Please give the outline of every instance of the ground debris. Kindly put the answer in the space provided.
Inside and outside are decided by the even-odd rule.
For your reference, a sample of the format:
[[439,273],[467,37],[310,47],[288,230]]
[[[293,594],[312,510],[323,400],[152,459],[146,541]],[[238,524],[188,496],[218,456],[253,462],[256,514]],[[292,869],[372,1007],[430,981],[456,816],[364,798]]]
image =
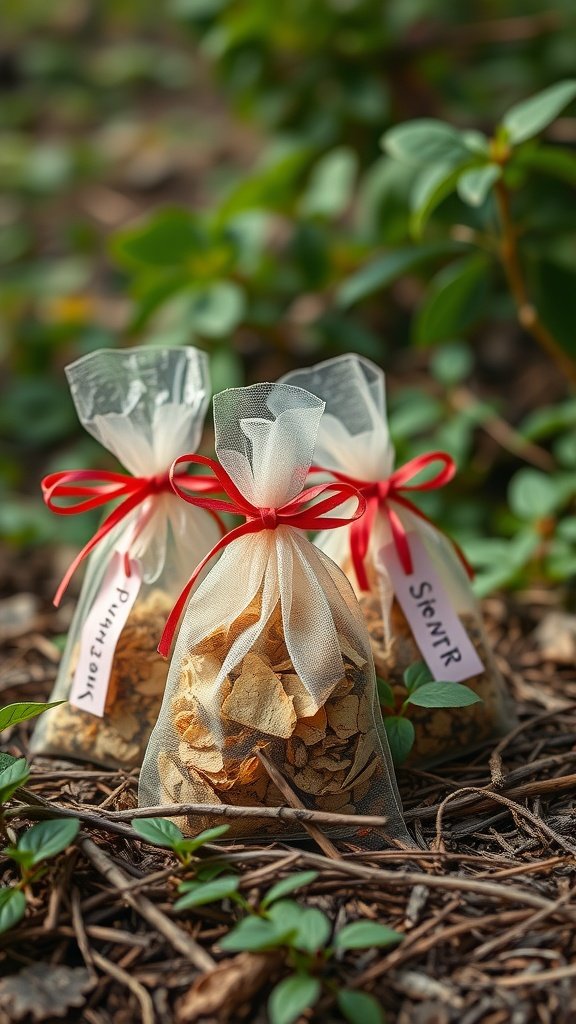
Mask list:
[[7,1011],[13,1020],[21,1020],[30,1015],[34,1021],[44,1021],[52,1017],[65,1017],[71,1007],[82,1007],[86,1000],[86,993],[95,985],[95,980],[87,969],[79,967],[56,966],[49,963],[36,963],[22,969],[19,973],[0,981],[0,1008]]
[[[255,907],[273,883],[293,872],[312,869],[319,874],[313,885],[294,896],[300,903],[321,907],[338,928],[363,916],[406,933],[404,941],[391,950],[347,951],[336,963],[330,980],[373,994],[381,1002],[388,1024],[573,1024],[576,987],[576,863],[568,847],[576,844],[573,802],[576,789],[576,684],[573,667],[544,657],[533,635],[541,609],[526,597],[517,605],[511,599],[486,602],[489,639],[519,707],[520,725],[502,740],[489,742],[474,755],[429,771],[405,769],[398,776],[410,829],[419,842],[412,852],[396,847],[360,852],[353,835],[338,842],[339,861],[320,856],[312,841],[227,844],[205,850],[206,862],[224,859],[242,878],[242,891]],[[97,985],[78,989],[78,1002],[58,1017],[56,988],[50,987],[50,1018],[90,1024],[134,1024],[152,1009],[159,1024],[217,1021],[267,1023],[266,1001],[275,979],[287,976],[281,956],[272,967],[255,955],[223,956],[220,943],[241,912],[221,902],[176,915],[173,908],[183,871],[171,853],[131,838],[129,821],[113,821],[119,833],[106,831],[103,814],[134,806],[138,773],[44,759],[34,763],[28,788],[32,798],[99,815],[102,827],[84,820],[84,833],[106,856],[98,857],[91,846],[79,845],[74,868],[74,899],[57,862],[33,888],[33,898],[23,921],[0,937],[0,990],[19,991],[19,979],[41,962],[47,972],[68,971],[73,978],[95,977]],[[0,639],[0,655],[8,664],[16,652],[25,681],[4,686],[4,702],[47,697],[53,667],[44,651],[23,637]],[[29,724],[22,724],[8,734],[6,749],[14,755],[25,753]],[[44,1019],[0,1002],[0,1024]],[[290,745],[294,774],[301,772],[310,747],[303,741]],[[341,1023],[328,993],[311,1024],[323,1019]],[[0,855],[0,885],[16,880],[14,863]],[[146,900],[164,916],[164,934],[149,922]],[[208,958],[206,967],[189,956],[188,945]],[[11,823],[17,832],[32,820],[24,815]],[[114,883],[112,865],[123,873],[122,887]],[[96,869],[94,862],[107,859],[106,871]],[[498,780],[489,766],[502,768]]]

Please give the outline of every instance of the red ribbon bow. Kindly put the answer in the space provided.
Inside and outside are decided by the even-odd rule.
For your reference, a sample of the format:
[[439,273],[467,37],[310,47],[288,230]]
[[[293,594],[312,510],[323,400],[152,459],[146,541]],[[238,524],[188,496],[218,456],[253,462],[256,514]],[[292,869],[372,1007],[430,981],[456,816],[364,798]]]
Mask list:
[[[148,498],[163,493],[173,493],[169,471],[150,477],[135,477],[125,474],[102,470],[70,470],[50,474],[41,481],[44,501],[50,510],[61,515],[73,515],[80,514],[118,499],[124,499],[103,521],[96,532],[74,559],[65,574],[55,595],[54,604],[58,606],[72,576],[80,564],[104,537],[138,506]],[[219,485],[214,478],[204,477],[187,477],[189,486],[200,491],[219,491]],[[126,574],[130,576],[130,563],[128,551],[124,555]],[[57,499],[79,499],[72,504],[64,505],[57,504]],[[145,524],[145,520],[137,529],[132,541]],[[219,517],[215,516],[221,526]]]
[[[197,566],[173,608],[167,621],[158,649],[160,655],[168,656],[179,620],[190,593],[203,569],[215,555],[236,539],[265,530],[273,530],[280,526],[289,526],[304,530],[315,530],[339,527],[353,523],[365,513],[366,501],[353,484],[347,481],[326,483],[307,488],[294,498],[278,508],[262,508],[254,505],[245,498],[223,467],[216,461],[206,457],[195,455],[183,455],[174,462],[170,472],[170,478],[174,491],[185,500],[197,506],[214,511],[224,511],[245,517],[245,522],[226,533]],[[179,487],[174,471],[184,461],[209,466],[220,484],[219,489],[229,496],[230,500],[201,497],[194,493],[188,494],[184,487]],[[357,499],[358,504],[354,514],[344,517],[325,517],[326,514],[352,497]],[[310,502],[325,492],[333,493],[310,507]],[[203,478],[186,477],[186,482]]]
[[[365,562],[375,518],[379,511],[385,515],[389,524],[393,541],[401,564],[407,576],[413,573],[413,564],[406,530],[392,503],[400,505],[422,520],[433,525],[430,519],[406,496],[406,492],[425,492],[443,487],[452,480],[456,472],[455,461],[446,453],[438,451],[416,457],[395,471],[386,480],[373,482],[359,480],[340,472],[315,467],[315,471],[329,472],[337,479],[351,484],[357,488],[366,500],[366,513],[362,518],[352,523],[350,533],[350,545],[353,564],[360,588],[368,591],[370,587],[365,566]],[[419,483],[410,483],[421,471],[436,462],[441,462],[441,468],[429,479]],[[472,576],[473,572],[460,547],[450,538],[456,552],[468,575]]]

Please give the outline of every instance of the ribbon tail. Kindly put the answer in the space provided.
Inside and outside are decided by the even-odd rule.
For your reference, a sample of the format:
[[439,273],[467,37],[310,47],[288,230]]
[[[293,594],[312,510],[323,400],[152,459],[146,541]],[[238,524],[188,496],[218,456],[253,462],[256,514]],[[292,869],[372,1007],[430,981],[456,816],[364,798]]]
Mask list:
[[138,492],[136,492],[119,505],[104,521],[93,536],[75,557],[62,578],[53,600],[54,607],[58,607],[72,577],[81,563],[92,551],[103,538],[108,535],[113,528],[141,502],[143,496]]
[[454,539],[434,525],[430,518],[408,499],[394,493],[393,500],[407,509],[413,514],[434,528],[445,537],[453,548],[463,568],[470,580],[474,579],[475,573],[465,554],[460,546]]
[[378,499],[373,495],[367,501],[366,510],[363,516],[352,523],[350,530],[350,546],[353,566],[359,586],[362,591],[370,591],[370,586],[366,570],[365,562],[372,530],[378,507]]
[[404,572],[408,575],[413,574],[413,564],[407,534],[403,524],[395,510],[386,503],[385,511],[391,530],[394,545]]
[[224,535],[212,548],[196,567],[194,571],[178,597],[167,619],[157,650],[162,657],[167,658],[170,652],[178,624],[187,602],[200,574],[213,557],[229,545],[232,541],[248,534],[257,532],[260,528],[257,522],[245,522]]

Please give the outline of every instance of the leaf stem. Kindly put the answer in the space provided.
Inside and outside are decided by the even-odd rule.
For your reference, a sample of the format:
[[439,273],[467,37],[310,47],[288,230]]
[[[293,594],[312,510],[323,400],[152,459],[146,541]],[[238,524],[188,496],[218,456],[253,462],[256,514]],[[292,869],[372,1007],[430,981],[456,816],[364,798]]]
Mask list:
[[541,347],[556,365],[560,372],[576,387],[576,364],[564,351],[542,320],[536,308],[530,299],[520,259],[517,241],[517,231],[511,214],[510,193],[502,178],[495,183],[494,188],[501,228],[500,253],[501,260],[516,307],[518,321],[522,327],[532,335]]

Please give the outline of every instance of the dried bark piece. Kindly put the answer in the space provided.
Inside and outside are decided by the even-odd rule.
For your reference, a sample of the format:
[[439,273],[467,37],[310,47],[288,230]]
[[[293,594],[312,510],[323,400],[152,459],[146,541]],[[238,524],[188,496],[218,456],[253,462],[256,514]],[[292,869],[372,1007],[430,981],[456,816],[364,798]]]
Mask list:
[[308,718],[314,716],[318,711],[320,706],[308,690],[298,675],[293,673],[287,674],[283,674],[281,678],[282,685],[287,695],[293,697],[294,707],[298,718]]
[[244,952],[220,964],[212,971],[197,978],[191,987],[179,1001],[177,1005],[177,1024],[187,1024],[204,1018],[216,1019],[222,1024],[235,1019],[237,1013],[243,1005],[249,1002],[263,987],[267,986],[282,962],[283,956],[280,952],[252,954]]
[[287,760],[291,764],[297,767],[302,767],[308,762],[308,752],[306,746],[300,737],[293,735],[288,741],[286,751]]
[[224,771],[224,764],[221,751],[215,746],[205,749],[200,749],[188,746],[185,742],[179,745],[179,755],[183,763],[187,768],[191,767],[202,774],[215,775],[222,773],[224,780],[228,774]]
[[367,664],[366,658],[354,649],[345,637],[339,633],[338,636],[341,652],[350,662],[358,668],[364,668]]
[[371,701],[365,693],[360,696],[358,715],[358,728],[359,732],[364,734],[369,732],[374,726],[374,715]]
[[314,716],[299,719],[294,730],[294,735],[302,739],[307,746],[311,746],[323,740],[326,734],[327,722],[326,710],[322,706]]
[[258,655],[250,653],[244,658],[241,676],[234,682],[230,695],[223,701],[222,712],[226,717],[259,732],[287,739],[292,735],[297,720],[292,697],[287,696],[278,677]]
[[320,755],[310,761],[311,766],[318,771],[336,772],[345,769],[352,763],[350,758],[344,759],[337,757],[331,757],[324,755]]
[[351,694],[338,700],[327,702],[326,710],[329,724],[337,736],[341,738],[346,739],[354,735],[358,730],[358,718],[359,700],[356,695]]

